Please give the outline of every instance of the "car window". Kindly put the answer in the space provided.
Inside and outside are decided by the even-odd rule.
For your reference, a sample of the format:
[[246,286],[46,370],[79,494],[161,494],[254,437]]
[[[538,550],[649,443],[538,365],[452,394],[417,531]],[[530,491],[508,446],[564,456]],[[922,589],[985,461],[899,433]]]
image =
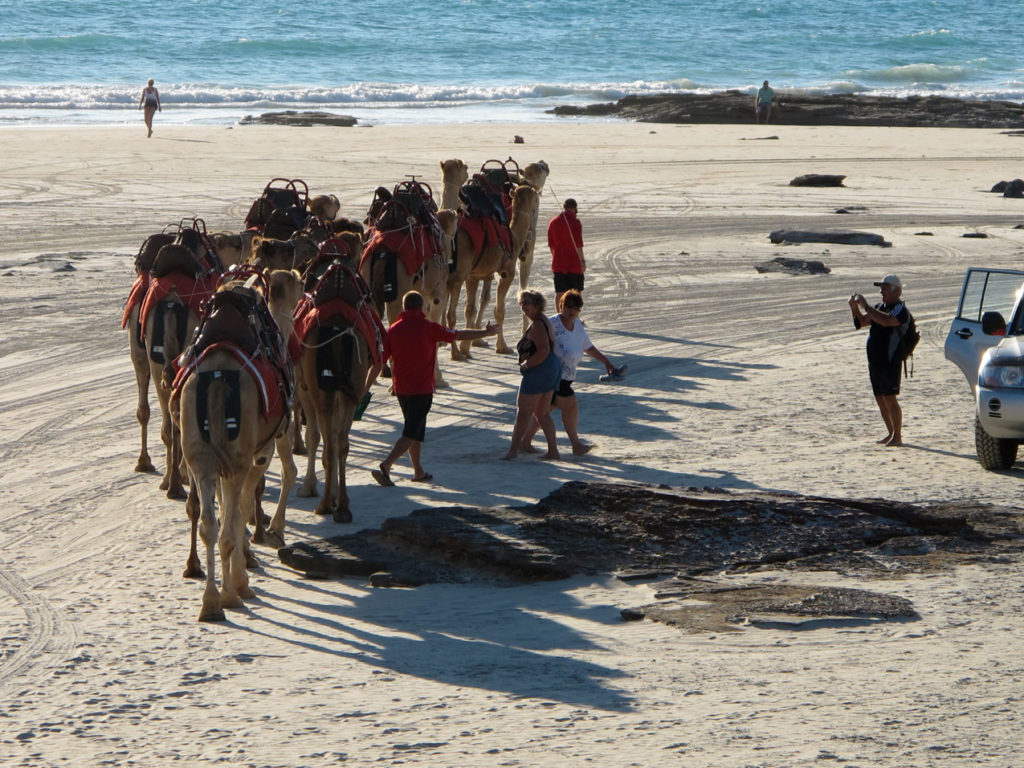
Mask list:
[[1017,295],[1022,283],[1022,274],[1018,271],[970,270],[965,281],[958,318],[979,323],[984,312],[995,311],[1001,313],[1008,320],[1015,304]]

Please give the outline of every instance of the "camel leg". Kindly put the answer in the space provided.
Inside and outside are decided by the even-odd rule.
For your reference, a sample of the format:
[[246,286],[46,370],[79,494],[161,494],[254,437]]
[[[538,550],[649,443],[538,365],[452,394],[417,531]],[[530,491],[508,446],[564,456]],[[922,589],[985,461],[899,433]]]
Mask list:
[[[465,283],[466,295],[466,302],[464,311],[465,319],[465,326],[468,330],[478,328],[477,288],[479,280],[472,277],[468,277]],[[460,352],[465,359],[469,359],[471,342],[463,340],[460,344]]]
[[339,423],[336,432],[336,453],[335,460],[337,468],[337,490],[335,496],[336,500],[332,507],[333,521],[341,523],[348,523],[352,521],[352,517],[346,483],[346,467],[347,459],[350,449],[350,437],[351,425],[354,419],[355,404],[339,393],[339,400],[336,418]]
[[251,597],[252,593],[248,586],[244,540],[245,534],[241,507],[245,482],[248,473],[235,472],[222,479],[222,494],[223,498],[222,517],[218,540],[222,569],[222,580],[220,598],[222,606],[228,608],[243,608],[242,597]]
[[[533,254],[533,243],[531,242],[528,247],[527,252],[520,265],[520,290],[525,292],[529,283],[529,278],[532,272]],[[522,333],[525,334],[529,325],[529,320],[526,315],[522,312]]]
[[196,480],[193,476],[190,482],[188,497],[186,501],[186,512],[190,521],[190,550],[183,576],[185,578],[204,578],[201,562],[198,556],[197,547],[197,531],[201,514],[201,505]]
[[305,455],[307,449],[302,434],[303,410],[301,404],[297,402],[294,409],[294,413],[292,423],[292,434],[293,438],[291,451],[292,455]]
[[306,390],[302,390],[304,394],[301,398],[301,405],[306,418],[306,448],[307,462],[306,473],[301,486],[297,492],[298,496],[304,498],[316,497],[318,493],[316,471],[316,457],[318,446],[320,442],[319,426],[315,406],[310,400]]
[[[135,372],[138,391],[138,399],[136,417],[140,427],[141,439],[140,453],[135,468],[135,472],[151,472],[155,471],[148,449],[148,426],[151,415],[151,411],[148,398],[151,376],[149,363],[145,356],[145,348],[141,350],[141,360],[136,357],[134,343],[133,347],[132,360]],[[129,332],[134,334],[136,330],[129,326]]]
[[215,489],[218,484],[215,470],[211,466],[200,476],[193,477],[195,484],[199,486],[200,525],[199,531],[206,550],[206,581],[199,621],[224,621],[225,617],[215,579],[216,567],[216,556],[214,548],[219,536],[219,526],[214,504]]
[[509,274],[508,276],[501,276],[499,280],[494,311],[495,321],[502,325],[498,331],[495,346],[495,351],[499,354],[510,354],[513,350],[509,347],[505,341],[503,332],[503,324],[505,319],[506,309],[506,298],[512,283],[513,275]]
[[[475,321],[473,328],[483,328],[485,325],[485,314],[491,298],[492,278],[488,276],[481,284],[480,298]],[[483,339],[477,339],[472,342],[473,346],[480,346],[485,347],[489,344]]]
[[276,440],[277,451],[281,465],[281,474],[280,493],[277,508],[266,533],[268,546],[279,548],[285,546],[284,532],[285,528],[285,518],[287,502],[290,492],[296,481],[297,475],[297,467],[289,450],[292,440],[291,434],[287,432]]
[[[463,284],[459,283],[450,288],[446,316],[446,324],[448,328],[455,328],[457,320],[457,308]],[[451,359],[454,361],[462,361],[467,358],[462,352],[459,344],[453,341],[451,344]]]
[[[274,453],[274,444],[272,441],[263,452],[256,456],[245,475],[240,498],[240,517],[242,522],[239,540],[242,544],[246,569],[255,569],[259,567],[259,562],[251,547],[252,543],[264,543],[266,539],[266,526],[259,500],[265,487],[265,474]],[[250,519],[254,521],[255,532],[250,542],[244,522]],[[246,588],[248,594],[240,590],[239,594],[244,598],[253,596],[247,585],[248,581],[246,576]]]
[[320,429],[322,445],[322,463],[324,470],[324,488],[319,504],[315,510],[317,514],[324,515],[332,514],[334,498],[336,491],[337,452],[336,447],[337,443],[335,405],[336,394],[317,391],[315,395],[317,399],[317,418]]

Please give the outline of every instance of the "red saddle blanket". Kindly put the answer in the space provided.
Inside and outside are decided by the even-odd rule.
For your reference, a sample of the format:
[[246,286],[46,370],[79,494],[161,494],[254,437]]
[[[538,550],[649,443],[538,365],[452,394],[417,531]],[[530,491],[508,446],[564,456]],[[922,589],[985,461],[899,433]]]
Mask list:
[[135,306],[142,304],[146,296],[149,287],[150,279],[149,272],[145,272],[138,275],[130,291],[123,314],[121,327],[126,328],[129,322],[131,313]]
[[148,317],[153,307],[167,296],[173,288],[182,300],[188,304],[195,315],[200,317],[203,302],[216,291],[219,275],[214,274],[197,280],[192,276],[175,272],[159,278],[149,278],[149,286],[144,298],[140,315],[140,326],[144,334]]
[[172,399],[180,398],[180,390],[188,378],[213,350],[222,350],[230,352],[239,362],[243,370],[251,376],[256,383],[260,396],[262,414],[265,421],[280,420],[284,413],[284,401],[282,397],[283,380],[281,371],[268,360],[264,358],[255,358],[248,355],[236,345],[224,342],[218,342],[206,347],[198,356],[183,360],[181,356],[176,362],[179,366],[172,387]]
[[503,225],[492,216],[468,216],[460,214],[458,224],[459,229],[465,231],[470,238],[473,245],[474,252],[479,253],[485,245],[494,245],[507,252],[511,252],[512,246],[511,232],[508,227]]
[[380,250],[396,253],[409,275],[414,275],[428,258],[433,258],[435,254],[441,253],[441,245],[428,226],[416,226],[411,229],[407,228],[398,230],[386,231],[371,230],[360,261],[360,269]]
[[295,322],[293,332],[303,344],[313,329],[329,322],[340,315],[360,332],[367,343],[376,366],[383,364],[383,344],[386,333],[383,323],[375,310],[367,303],[362,303],[358,309],[339,298],[332,299],[320,305],[314,305],[312,297],[307,294],[298,304],[293,315]]

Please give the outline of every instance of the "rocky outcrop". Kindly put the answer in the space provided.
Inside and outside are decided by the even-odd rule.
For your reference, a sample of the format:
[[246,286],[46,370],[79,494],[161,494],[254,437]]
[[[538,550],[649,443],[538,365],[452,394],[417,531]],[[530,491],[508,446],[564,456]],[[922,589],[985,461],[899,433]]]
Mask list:
[[878,234],[867,232],[848,230],[809,231],[784,229],[772,231],[769,235],[770,240],[773,244],[788,243],[820,242],[853,245],[874,245],[884,247],[890,247],[891,243]]
[[267,125],[313,126],[318,125],[345,127],[351,127],[357,124],[357,119],[352,116],[313,111],[299,112],[292,110],[288,110],[280,112],[270,112],[257,116],[247,115],[239,121],[240,125],[258,124]]
[[840,187],[844,186],[843,182],[846,177],[845,175],[829,174],[812,174],[800,175],[789,182],[789,186],[820,187]]
[[[767,492],[747,493],[645,485],[571,482],[534,505],[519,507],[457,507],[420,509],[405,517],[387,519],[380,528],[320,541],[306,541],[278,550],[281,561],[313,578],[358,576],[379,587],[414,587],[425,583],[482,581],[509,584],[560,579],[579,574],[613,573],[626,582],[656,582],[656,604],[625,610],[624,618],[647,617],[705,631],[736,621],[798,622],[840,617],[875,620],[914,617],[913,607],[900,597],[858,590],[792,585],[775,578],[768,584],[727,585],[714,577],[731,572],[802,570],[891,577],[902,572],[922,572],[1002,557],[1021,551],[1021,513],[978,505],[955,504],[920,506],[879,499],[838,499]],[[714,608],[701,616],[687,614],[698,601]]]
[[776,272],[795,275],[828,274],[831,270],[820,261],[795,259],[778,257],[770,261],[755,264],[755,268],[759,273]]
[[[900,98],[838,94],[819,96],[777,94],[770,123],[786,125],[847,125],[870,126],[1006,128],[1024,128],[1024,105],[1002,101],[967,100],[935,96]],[[753,95],[734,90],[709,94],[673,94],[628,96],[613,103],[556,107],[551,113],[568,116],[613,116],[641,122],[682,123],[754,124]]]

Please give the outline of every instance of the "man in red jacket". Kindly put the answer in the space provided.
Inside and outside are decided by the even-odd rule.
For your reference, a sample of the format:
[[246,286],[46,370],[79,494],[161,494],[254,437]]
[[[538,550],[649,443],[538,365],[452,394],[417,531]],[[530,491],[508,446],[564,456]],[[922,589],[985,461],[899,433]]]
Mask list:
[[577,217],[577,203],[573,198],[567,198],[563,205],[563,211],[549,222],[547,235],[549,248],[552,255],[552,271],[554,275],[554,287],[556,295],[555,306],[558,306],[561,295],[567,290],[574,289],[582,292],[584,287],[584,274],[586,266],[583,250],[582,226]]
[[425,435],[426,419],[432,405],[437,344],[460,340],[472,340],[497,333],[500,327],[498,323],[488,323],[485,329],[469,330],[449,329],[427,319],[423,312],[424,297],[414,290],[403,296],[403,309],[395,323],[390,326],[385,341],[384,358],[392,361],[392,383],[404,417],[403,433],[386,459],[371,474],[381,486],[394,486],[390,476],[390,468],[404,453],[409,452],[414,472],[413,481],[426,483],[434,478],[424,470],[420,462],[421,448]]

